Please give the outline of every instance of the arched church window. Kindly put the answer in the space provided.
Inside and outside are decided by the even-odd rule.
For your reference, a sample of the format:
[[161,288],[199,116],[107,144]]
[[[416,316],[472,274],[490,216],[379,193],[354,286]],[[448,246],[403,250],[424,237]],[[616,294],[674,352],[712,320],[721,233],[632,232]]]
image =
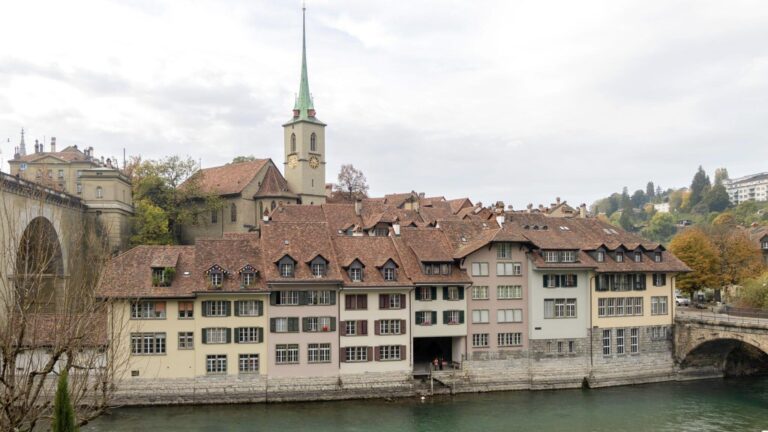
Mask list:
[[314,132],[311,134],[310,143],[311,151],[314,152],[318,151],[317,150],[316,138],[316,134]]
[[237,220],[237,209],[236,204],[232,203],[231,206],[231,222],[236,222]]
[[294,133],[292,133],[291,136],[291,150],[290,148],[291,153],[295,153],[296,151],[296,137]]

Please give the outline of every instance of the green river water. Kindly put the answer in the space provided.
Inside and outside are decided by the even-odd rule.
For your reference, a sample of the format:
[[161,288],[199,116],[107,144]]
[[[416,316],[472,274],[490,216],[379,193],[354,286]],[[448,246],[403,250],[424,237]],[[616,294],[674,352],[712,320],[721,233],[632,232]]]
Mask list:
[[83,432],[110,431],[248,431],[379,432],[519,431],[768,431],[768,376],[640,385],[587,390],[527,391],[468,394],[431,398],[423,402],[416,398],[394,400],[366,400],[302,403],[135,408],[122,408],[99,418],[84,428]]

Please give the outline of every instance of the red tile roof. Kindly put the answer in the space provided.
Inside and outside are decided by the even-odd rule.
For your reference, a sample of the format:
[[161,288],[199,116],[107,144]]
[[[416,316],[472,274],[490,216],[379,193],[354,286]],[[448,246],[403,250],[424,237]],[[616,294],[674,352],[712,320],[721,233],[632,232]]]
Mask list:
[[[222,195],[232,195],[241,193],[245,187],[249,185],[260,171],[268,164],[272,164],[271,159],[260,159],[256,160],[238,163],[233,163],[221,166],[206,168],[199,171],[199,186],[202,192],[211,194]],[[183,183],[180,188],[187,187],[189,180]]]

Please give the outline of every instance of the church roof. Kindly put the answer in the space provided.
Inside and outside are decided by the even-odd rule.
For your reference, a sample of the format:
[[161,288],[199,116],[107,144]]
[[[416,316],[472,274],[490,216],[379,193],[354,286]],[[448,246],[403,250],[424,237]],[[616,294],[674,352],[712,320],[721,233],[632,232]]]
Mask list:
[[[200,179],[200,188],[202,192],[220,195],[232,195],[241,193],[245,187],[249,185],[266,164],[270,163],[270,159],[256,159],[258,160],[237,163],[233,163],[216,167],[206,168],[199,171]],[[189,179],[179,186],[181,188],[187,187]]]
[[283,176],[275,166],[271,164],[269,164],[266,172],[258,191],[254,196],[257,197],[274,197],[295,196],[295,194],[291,192],[287,182]]
[[293,110],[294,114],[292,119],[283,126],[288,125],[296,122],[303,121],[309,122],[321,125],[326,125],[315,117],[315,111],[312,96],[309,89],[306,52],[306,9],[303,7],[302,14],[302,59],[300,85],[299,92]]

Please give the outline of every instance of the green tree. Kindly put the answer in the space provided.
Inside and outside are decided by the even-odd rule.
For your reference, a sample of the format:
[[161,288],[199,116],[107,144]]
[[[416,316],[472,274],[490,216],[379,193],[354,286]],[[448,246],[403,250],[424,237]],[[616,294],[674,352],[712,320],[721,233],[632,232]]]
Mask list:
[[768,309],[768,272],[764,272],[761,276],[745,281],[740,289],[736,303],[740,306],[744,307]]
[[709,228],[707,234],[718,251],[719,261],[719,269],[718,273],[721,285],[730,285],[739,284],[743,281],[758,276],[763,269],[762,253],[758,247],[749,237],[746,231],[728,223],[720,223]]
[[677,276],[677,287],[690,296],[696,290],[707,287],[717,287],[721,279],[718,273],[720,265],[717,248],[706,234],[699,228],[688,228],[677,234],[670,242],[669,249],[673,254],[691,268],[691,272]]
[[133,218],[133,227],[130,242],[132,246],[141,245],[162,245],[173,244],[173,237],[169,230],[169,218],[167,212],[163,209],[147,199],[141,199],[135,203],[135,214]]
[[71,403],[68,387],[68,374],[65,368],[59,376],[57,388],[55,396],[52,426],[52,432],[75,432],[79,430],[76,426],[75,413]]
[[725,180],[729,179],[728,172],[726,168],[719,168],[715,170],[715,179],[714,184],[717,185],[722,185],[724,181]]
[[252,155],[247,155],[249,156],[238,156],[234,158],[233,159],[231,163],[237,163],[255,161],[258,159],[256,157]]
[[667,242],[676,232],[676,222],[673,215],[669,213],[656,213],[651,219],[647,227],[643,230],[642,234],[646,237],[661,243]]
[[640,189],[637,189],[632,195],[630,199],[631,203],[634,208],[641,208],[643,204],[645,204],[648,200],[644,191]]
[[711,183],[709,178],[701,166],[699,166],[698,170],[694,176],[691,185],[690,192],[691,192],[689,204],[689,208],[692,208],[702,201],[711,187]]
[[721,212],[727,208],[730,204],[729,196],[723,184],[718,184],[716,183],[710,190],[706,195],[705,202],[709,210],[713,212]]
[[675,190],[669,193],[669,197],[670,211],[679,211],[682,207],[685,196],[685,191],[681,190]]
[[622,211],[618,221],[619,226],[625,230],[630,231],[634,231],[633,212],[631,208],[626,208],[622,210]]
[[649,199],[650,200],[652,200],[655,196],[655,189],[653,181],[649,181],[646,186],[646,191],[645,193]]

